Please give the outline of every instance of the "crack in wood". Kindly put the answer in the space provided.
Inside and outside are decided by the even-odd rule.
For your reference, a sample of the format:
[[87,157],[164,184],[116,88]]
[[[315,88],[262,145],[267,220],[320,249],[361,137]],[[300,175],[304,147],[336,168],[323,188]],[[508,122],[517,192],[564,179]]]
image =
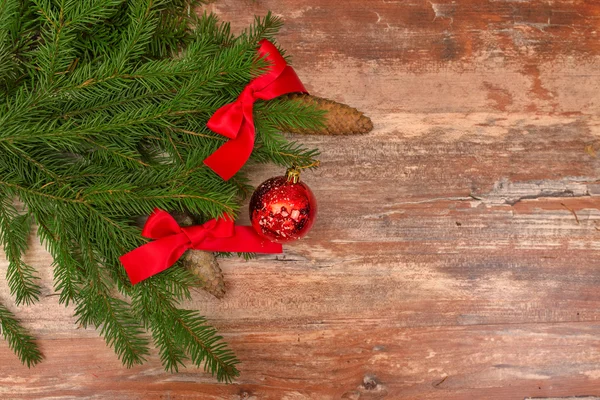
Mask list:
[[482,202],[487,205],[514,205],[524,200],[532,200],[544,198],[579,198],[593,196],[588,185],[597,183],[597,181],[581,180],[570,178],[565,178],[561,180],[546,180],[522,182],[512,182],[507,179],[502,179],[495,183],[493,189],[487,194],[470,194],[471,198]]

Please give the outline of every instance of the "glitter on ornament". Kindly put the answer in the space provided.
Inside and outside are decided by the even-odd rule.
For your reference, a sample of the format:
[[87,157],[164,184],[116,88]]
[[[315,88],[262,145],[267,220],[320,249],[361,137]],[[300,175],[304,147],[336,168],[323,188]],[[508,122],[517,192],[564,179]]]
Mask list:
[[285,176],[274,177],[262,183],[255,191],[250,202],[250,216],[253,227],[259,235],[271,241],[281,243],[288,242],[303,237],[310,229],[314,223],[317,211],[317,204],[313,193],[305,183],[299,181],[299,170],[295,168],[290,168]]

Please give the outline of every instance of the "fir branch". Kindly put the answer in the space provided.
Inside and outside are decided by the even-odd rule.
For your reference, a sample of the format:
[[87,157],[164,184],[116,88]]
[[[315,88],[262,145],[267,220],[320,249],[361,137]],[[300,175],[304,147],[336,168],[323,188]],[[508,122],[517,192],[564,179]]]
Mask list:
[[[92,326],[99,329],[108,346],[114,347],[116,353],[127,367],[143,363],[148,352],[148,342],[142,335],[142,328],[129,309],[129,305],[124,301],[115,297],[110,294],[111,282],[98,266],[100,262],[93,243],[92,237],[95,231],[86,229],[78,232],[80,252],[78,259],[79,263],[83,268],[78,270],[81,280],[84,284],[79,290],[75,300],[77,304],[75,312],[79,323],[84,327]],[[69,232],[65,231],[62,240],[66,240]]]
[[318,130],[324,126],[325,111],[316,107],[316,105],[312,104],[290,101],[286,96],[267,101],[256,104],[256,113],[259,120],[266,119],[270,125],[277,127],[286,126],[291,126],[298,127],[304,130]]
[[142,331],[138,321],[130,313],[128,304],[107,294],[105,288],[96,286],[88,288],[82,288],[79,295],[81,299],[75,312],[78,317],[78,322],[84,327],[93,326],[98,329],[109,347],[114,347],[115,351],[118,356],[127,367],[143,363],[148,352],[148,342],[142,335]]
[[72,302],[79,298],[79,291],[82,285],[82,273],[80,264],[75,258],[73,253],[66,240],[61,240],[59,234],[66,230],[65,222],[56,218],[50,212],[43,210],[36,210],[35,215],[35,220],[38,226],[38,235],[42,243],[53,257],[53,264],[55,291],[59,293],[59,302],[67,306]]
[[0,213],[0,241],[4,249],[5,255],[9,262],[6,277],[11,293],[14,297],[17,305],[24,304],[31,304],[39,300],[41,289],[38,283],[39,279],[35,274],[35,269],[22,261],[23,254],[26,250],[28,246],[28,240],[31,224],[30,214],[19,214],[12,203],[12,199],[5,194],[1,200]]
[[11,349],[28,368],[36,365],[42,360],[43,356],[33,338],[19,323],[12,313],[3,305],[0,302],[0,332],[7,342]]
[[194,31],[196,40],[202,40],[206,43],[215,44],[221,47],[229,47],[236,41],[235,38],[231,32],[231,28],[229,23],[221,23],[216,15],[212,13],[204,12],[197,22]]
[[274,42],[275,36],[283,25],[282,19],[274,15],[269,11],[263,18],[256,16],[252,25],[244,31],[240,37],[247,39],[250,42],[256,44],[262,39],[267,39]]
[[152,335],[155,344],[159,349],[159,356],[166,371],[175,372],[179,372],[179,367],[185,367],[185,362],[188,358],[185,352],[184,347],[177,339],[174,333],[174,328],[169,322],[164,312],[160,312],[155,314],[151,317]]
[[53,7],[53,2],[48,0],[32,0],[43,23],[40,31],[42,44],[37,48],[36,53],[40,69],[45,72],[41,77],[43,86],[50,87],[54,84],[57,74],[67,69],[74,58],[72,49],[68,46],[70,42],[74,41],[76,37],[74,27],[68,27],[68,20],[65,20],[64,9],[62,5],[57,8]]
[[[0,91],[6,100],[0,104],[0,194],[0,218],[1,240],[9,261],[8,283],[18,303],[33,302],[40,291],[32,268],[21,261],[32,220],[37,223],[39,237],[54,259],[54,286],[63,305],[75,304],[78,321],[84,326],[95,327],[127,367],[144,362],[149,344],[143,333],[149,331],[166,369],[176,371],[187,362],[204,369],[222,381],[230,381],[238,375],[236,357],[198,312],[181,308],[182,301],[189,299],[198,282],[186,269],[176,266],[132,287],[118,257],[146,242],[131,221],[134,216],[149,214],[156,207],[173,211],[188,210],[204,219],[235,213],[251,188],[242,172],[226,183],[202,165],[203,160],[227,139],[208,130],[205,123],[218,107],[234,101],[249,81],[264,70],[265,60],[256,60],[256,45],[261,38],[272,39],[281,22],[269,14],[237,37],[211,13],[197,18],[189,12],[194,0],[0,0],[0,51]],[[283,121],[292,126],[309,126],[320,118],[313,110],[299,108],[281,101],[256,103],[257,141],[252,157],[253,161],[309,165],[318,152],[287,141],[275,128]],[[32,341],[9,323],[8,331],[4,324],[1,331],[10,340]],[[26,213],[11,208],[13,197],[25,204]],[[39,360],[29,351],[30,365]],[[4,320],[15,321],[5,312]]]
[[3,186],[10,191],[14,191],[14,193],[18,195],[21,200],[25,200],[29,197],[45,198],[66,203],[82,203],[82,201],[77,199],[72,199],[67,197],[63,197],[42,192],[42,191],[33,189],[17,184],[9,183],[11,182],[0,181],[0,186]]
[[222,337],[217,335],[216,331],[213,327],[206,325],[206,319],[198,315],[197,311],[189,310],[175,310],[167,315],[167,320],[173,323],[175,335],[186,344],[193,364],[198,367],[204,365],[204,370],[216,376],[218,381],[231,382],[235,377],[239,376],[239,372],[235,366],[239,362],[232,351],[226,347]]
[[130,21],[117,49],[115,51],[111,58],[111,63],[116,71],[125,71],[128,63],[139,58],[145,54],[159,22],[157,16],[164,1],[158,0],[129,0],[128,5],[128,17]]
[[307,149],[300,144],[288,141],[279,131],[279,126],[296,126],[311,129],[320,127],[323,123],[324,113],[310,106],[297,104],[283,99],[275,99],[271,101],[257,104],[255,123],[257,132],[257,138],[252,158],[260,162],[274,162],[283,166],[289,166],[293,165],[304,166],[314,164],[319,153],[313,149]]
[[17,64],[13,50],[13,44],[10,35],[10,31],[14,22],[18,17],[19,4],[17,0],[2,0],[0,3],[0,84],[6,84],[6,82],[17,78]]
[[[239,362],[232,351],[227,348],[221,337],[217,335],[215,329],[205,324],[206,320],[195,311],[176,308],[183,292],[168,291],[168,284],[174,274],[186,272],[185,279],[188,285],[195,285],[193,277],[183,268],[171,267],[167,272],[149,279],[134,287],[133,304],[138,313],[151,329],[156,344],[161,350],[160,357],[166,369],[177,372],[179,366],[184,366],[185,354],[189,355],[193,364],[216,376],[219,381],[229,382],[240,374],[235,366]],[[186,289],[182,295],[189,295]],[[184,347],[177,346],[176,343],[181,343]],[[156,303],[150,306],[149,302]]]
[[193,40],[192,30],[191,27],[196,23],[197,19],[194,12],[197,6],[204,3],[204,1],[194,0],[179,0],[167,3],[160,15],[160,20],[149,46],[149,55],[156,58],[161,58],[174,57],[187,45]]

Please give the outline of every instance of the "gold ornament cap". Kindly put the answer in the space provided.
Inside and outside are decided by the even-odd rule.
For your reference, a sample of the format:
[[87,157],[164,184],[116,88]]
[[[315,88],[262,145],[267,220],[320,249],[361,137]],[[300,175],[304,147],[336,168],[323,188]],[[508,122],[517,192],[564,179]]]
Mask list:
[[300,169],[296,166],[291,166],[293,167],[288,168],[286,172],[286,177],[288,182],[290,182],[297,183],[300,179],[300,173],[301,173]]

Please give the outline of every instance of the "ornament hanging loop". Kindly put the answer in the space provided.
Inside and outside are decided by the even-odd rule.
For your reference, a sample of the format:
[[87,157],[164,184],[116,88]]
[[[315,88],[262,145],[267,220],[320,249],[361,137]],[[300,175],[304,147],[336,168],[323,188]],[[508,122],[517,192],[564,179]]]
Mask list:
[[319,160],[315,160],[314,162],[308,165],[302,166],[293,165],[289,168],[287,169],[286,174],[287,181],[290,182],[296,183],[299,181],[300,177],[301,170],[309,168],[318,167],[320,166],[320,162]]
[[300,178],[300,173],[301,173],[300,169],[296,166],[291,166],[293,167],[288,168],[286,172],[286,177],[288,182],[293,182],[294,184],[298,182]]
[[300,167],[294,164],[289,168],[287,170],[285,173],[285,177],[287,178],[288,182],[298,183],[300,179],[300,173],[304,169],[309,168],[313,168],[317,167],[321,165],[321,161],[317,160],[307,165],[304,165]]

